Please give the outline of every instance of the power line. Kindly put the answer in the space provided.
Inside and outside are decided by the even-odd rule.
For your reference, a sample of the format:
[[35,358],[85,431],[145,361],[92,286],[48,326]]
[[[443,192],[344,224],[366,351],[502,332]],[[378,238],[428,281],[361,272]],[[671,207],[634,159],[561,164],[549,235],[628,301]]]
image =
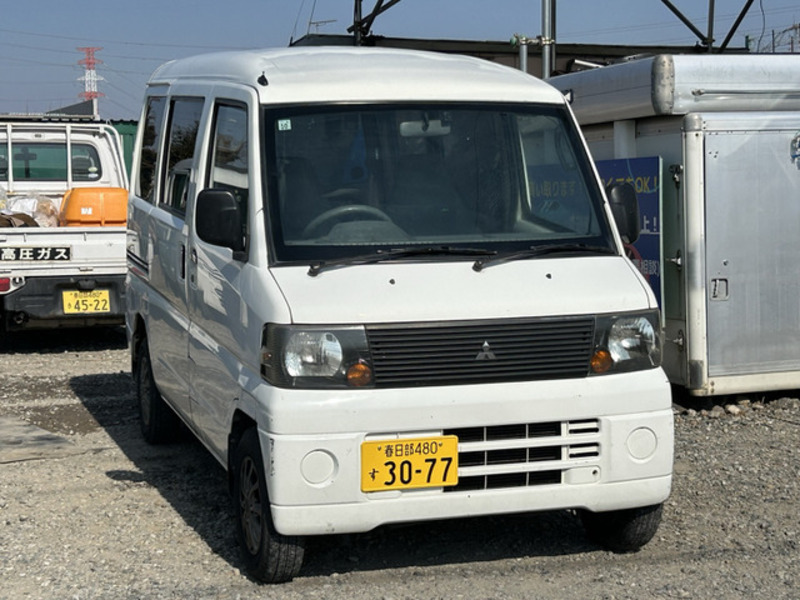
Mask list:
[[[560,38],[567,36],[575,39],[585,35],[600,36],[609,36],[627,33],[653,30],[676,29],[682,27],[678,21],[672,20],[646,23],[639,25],[630,25],[599,29],[575,29],[571,31],[558,32]],[[788,5],[776,7],[766,10],[762,8],[762,16],[764,20],[768,14],[773,21],[784,15],[798,14],[798,6]],[[732,21],[737,17],[738,13],[719,14],[715,20],[719,22]],[[687,37],[683,36],[664,40],[660,43],[670,43],[674,41],[681,41]],[[707,24],[707,16],[698,19],[699,24]]]
[[[55,53],[63,55],[65,51],[63,48],[57,49],[40,46],[25,45],[7,42],[0,42],[0,46],[5,46],[17,49],[34,50],[38,51]],[[150,57],[127,55],[103,54],[107,58],[114,58],[126,60],[137,60],[162,63],[171,59],[173,57]]]
[[21,58],[5,56],[2,60],[7,61],[17,62],[29,64],[35,64],[45,66],[52,66],[66,68],[75,66],[71,62],[70,64],[49,62],[41,61],[30,59]]
[[[118,39],[110,39],[106,40],[93,38],[92,43],[118,44],[142,47],[161,47],[170,48],[193,49],[237,50],[245,48],[242,46],[210,46],[205,44],[199,45],[177,44],[146,42],[121,41]],[[60,39],[84,43],[87,37],[82,37],[66,36],[50,34],[44,34],[33,32],[0,28],[0,32],[38,37],[44,37],[50,39]]]

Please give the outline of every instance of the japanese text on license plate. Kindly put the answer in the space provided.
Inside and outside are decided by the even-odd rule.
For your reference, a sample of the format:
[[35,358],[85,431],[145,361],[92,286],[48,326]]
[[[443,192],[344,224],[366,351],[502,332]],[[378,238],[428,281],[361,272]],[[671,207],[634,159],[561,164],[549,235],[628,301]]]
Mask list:
[[372,491],[451,486],[458,483],[458,438],[454,436],[439,436],[439,437],[369,441],[363,442],[361,446],[361,490],[367,492]]

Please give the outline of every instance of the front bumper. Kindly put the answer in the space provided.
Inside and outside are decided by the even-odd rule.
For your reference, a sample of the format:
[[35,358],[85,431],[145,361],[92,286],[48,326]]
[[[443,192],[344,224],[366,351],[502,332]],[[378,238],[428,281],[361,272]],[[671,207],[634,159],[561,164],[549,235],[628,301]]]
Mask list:
[[[375,391],[326,398],[318,393],[273,390],[259,432],[266,467],[272,513],[277,531],[287,535],[310,535],[367,531],[384,524],[470,516],[577,508],[600,512],[662,503],[670,494],[674,445],[670,389],[662,370],[658,369],[589,379]],[[470,481],[467,487],[361,492],[360,449],[363,440],[415,436],[433,436],[466,429],[487,431],[482,441],[459,440],[459,481]],[[504,435],[506,431],[535,431],[540,433]],[[482,462],[473,459],[482,453],[487,458]],[[519,458],[520,447],[527,451]]]

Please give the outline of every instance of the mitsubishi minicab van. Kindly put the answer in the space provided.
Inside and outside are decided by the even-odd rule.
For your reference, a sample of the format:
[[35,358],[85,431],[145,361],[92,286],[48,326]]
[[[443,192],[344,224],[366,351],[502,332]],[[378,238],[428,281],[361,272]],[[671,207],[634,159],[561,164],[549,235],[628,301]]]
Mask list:
[[638,236],[638,214],[631,188],[603,189],[565,98],[552,87],[524,73],[473,58],[383,49],[294,48],[214,54],[174,61],[157,69],[148,85],[136,143],[128,218],[127,326],[143,436],[152,443],[169,441],[185,423],[228,472],[244,566],[254,578],[268,582],[287,581],[300,572],[306,536],[368,531],[383,524],[562,509],[578,514],[591,540],[616,552],[636,551],[654,536],[671,486],[674,435],[670,388],[661,366],[661,323],[654,293],[624,254],[624,243]]

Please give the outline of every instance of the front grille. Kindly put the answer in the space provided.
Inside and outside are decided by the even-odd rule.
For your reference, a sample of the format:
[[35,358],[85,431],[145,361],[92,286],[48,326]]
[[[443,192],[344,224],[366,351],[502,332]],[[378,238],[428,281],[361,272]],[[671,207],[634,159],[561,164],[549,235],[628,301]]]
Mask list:
[[373,363],[374,380],[377,387],[443,385],[583,377],[587,375],[593,342],[594,322],[593,318],[562,318],[558,319],[522,319],[403,325],[375,325],[367,327],[367,336]]
[[456,435],[459,440],[459,480],[458,485],[444,488],[445,493],[519,487],[560,484],[563,472],[572,468],[596,465],[600,458],[599,421],[595,419],[561,422],[552,422],[452,429],[443,431],[444,435]]

